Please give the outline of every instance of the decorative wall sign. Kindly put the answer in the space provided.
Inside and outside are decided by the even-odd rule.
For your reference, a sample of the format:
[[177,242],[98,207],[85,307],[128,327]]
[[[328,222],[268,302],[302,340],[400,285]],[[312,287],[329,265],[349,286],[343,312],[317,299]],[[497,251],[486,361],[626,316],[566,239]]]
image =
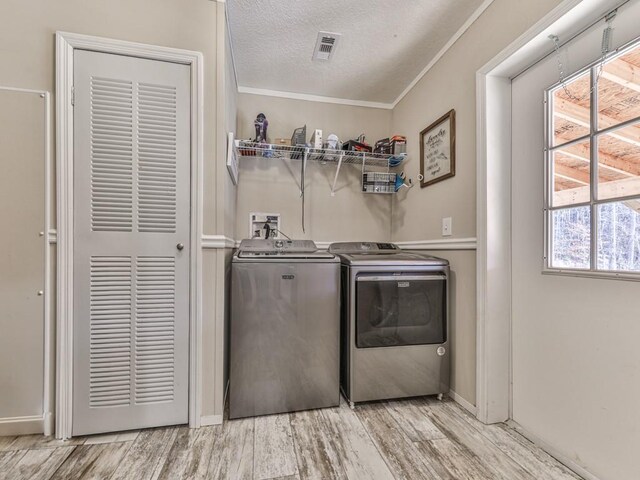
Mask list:
[[420,148],[420,172],[423,177],[421,181],[421,187],[425,187],[451,177],[455,176],[455,110],[452,110],[447,113],[423,130],[420,134],[421,141]]

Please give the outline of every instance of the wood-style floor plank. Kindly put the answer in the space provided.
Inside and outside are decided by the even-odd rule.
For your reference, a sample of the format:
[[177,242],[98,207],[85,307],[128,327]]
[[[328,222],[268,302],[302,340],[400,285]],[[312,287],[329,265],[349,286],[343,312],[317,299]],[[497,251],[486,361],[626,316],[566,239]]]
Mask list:
[[222,430],[222,426],[212,426],[193,429],[186,427],[180,427],[175,440],[157,480],[174,480],[183,479],[188,480],[202,480],[207,478],[207,473],[213,454],[214,446]]
[[82,445],[85,441],[87,437],[79,437],[66,440],[59,440],[52,436],[45,436],[41,434],[33,434],[14,437],[14,440],[3,449],[6,450],[21,450],[45,448],[52,448]]
[[356,406],[356,412],[391,470],[395,478],[408,479],[441,479],[436,471],[430,464],[429,458],[422,454],[406,435],[385,406],[379,402]]
[[26,454],[27,450],[13,450],[7,451],[0,452],[0,477],[1,479],[4,471],[5,475],[8,471],[9,472],[15,463],[16,463]]
[[130,431],[126,432],[122,432],[118,433],[108,434],[93,435],[85,437],[84,445],[94,445],[107,443],[124,442],[130,442],[136,439],[140,432],[138,431]]
[[443,480],[487,480],[495,478],[493,474],[476,455],[466,449],[460,448],[448,438],[444,438],[420,442],[417,445],[422,454],[431,459],[431,464]]
[[549,480],[575,480],[580,478],[539,448],[510,428],[503,424],[485,425],[472,416],[455,402],[446,402],[445,407],[451,411],[453,415],[458,415],[469,423],[507,455],[535,477],[541,476]]
[[291,425],[297,457],[299,475],[301,479],[319,480],[332,479],[343,479],[347,478],[342,466],[342,461],[339,456],[334,440],[331,436],[321,411],[317,410],[309,410],[290,414]]
[[75,447],[75,449],[53,476],[50,480],[95,480],[108,479],[116,469],[125,454],[131,446],[131,442],[117,442],[92,445],[83,445]]
[[15,436],[0,436],[0,451],[2,451],[6,450],[9,445],[15,441],[17,437]]
[[534,480],[535,478],[509,457],[460,416],[452,414],[451,410],[447,408],[444,402],[432,401],[424,399],[421,407],[434,423],[446,436],[460,447],[465,448],[483,460],[488,467],[493,473],[493,478],[504,480]]
[[178,430],[174,427],[168,428],[160,428],[142,431],[131,445],[112,476],[110,480],[155,480],[163,466],[167,455],[175,439]]
[[363,425],[355,413],[343,401],[339,407],[321,410],[322,414],[327,422],[331,437],[334,439],[338,454],[342,461],[345,472],[349,480],[358,480],[362,479],[375,480],[388,480],[394,478],[389,468],[380,454]]
[[298,474],[296,455],[294,449],[289,414],[279,414],[258,417],[255,419],[254,444],[254,456],[253,477],[257,480],[264,480],[290,476]]
[[210,464],[207,478],[218,479],[225,479],[244,480],[253,478],[254,418],[243,418],[245,419],[229,420],[225,421],[220,438],[216,443],[213,453],[213,457]]
[[72,446],[52,448],[41,448],[29,450],[6,472],[0,472],[0,479],[5,480],[48,480],[63,463],[76,447]]
[[197,429],[173,427],[78,438],[66,443],[39,435],[0,439],[0,480],[241,480],[304,480],[309,479],[328,480],[413,479],[448,480],[579,480],[579,477],[506,425],[484,425],[451,401],[442,402],[426,398],[358,405],[353,412],[344,401],[340,407],[281,415],[226,421],[224,425]]
[[414,442],[446,438],[444,434],[435,426],[428,416],[424,415],[419,406],[412,398],[407,400],[384,402],[389,412],[409,439]]

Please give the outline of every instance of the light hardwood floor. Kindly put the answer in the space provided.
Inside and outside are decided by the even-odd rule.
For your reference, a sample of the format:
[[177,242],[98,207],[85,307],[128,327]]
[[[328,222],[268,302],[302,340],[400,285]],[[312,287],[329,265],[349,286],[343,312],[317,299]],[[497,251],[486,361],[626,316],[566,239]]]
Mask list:
[[430,397],[359,405],[352,411],[344,402],[336,408],[227,421],[224,425],[191,430],[184,426],[152,429],[135,432],[78,438],[64,443],[44,436],[0,437],[0,479],[61,480],[89,479],[134,480],[179,479],[350,479],[517,480],[575,480],[580,478],[506,425],[483,425],[451,400],[439,401]]

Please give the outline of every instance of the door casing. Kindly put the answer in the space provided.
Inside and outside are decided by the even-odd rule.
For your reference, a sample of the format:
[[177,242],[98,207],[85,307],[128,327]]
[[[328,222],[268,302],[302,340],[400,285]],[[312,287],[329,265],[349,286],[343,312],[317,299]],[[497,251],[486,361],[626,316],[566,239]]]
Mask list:
[[74,49],[79,49],[184,64],[190,66],[191,80],[191,119],[190,157],[191,173],[190,230],[189,347],[189,427],[200,427],[201,407],[200,397],[202,378],[201,358],[202,304],[202,273],[203,169],[203,54],[198,52],[63,32],[56,32],[56,153],[57,157],[56,176],[57,198],[57,274],[56,351],[56,438],[66,439],[72,436],[73,336],[73,200],[74,196],[73,185],[73,97]]

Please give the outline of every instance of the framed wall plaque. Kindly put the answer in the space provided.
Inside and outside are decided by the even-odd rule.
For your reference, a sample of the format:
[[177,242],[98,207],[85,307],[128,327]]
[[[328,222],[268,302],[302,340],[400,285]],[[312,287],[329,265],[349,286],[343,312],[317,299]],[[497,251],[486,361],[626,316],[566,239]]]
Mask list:
[[452,109],[444,115],[420,132],[420,171],[422,178],[420,184],[422,188],[454,176],[455,174],[455,110]]

